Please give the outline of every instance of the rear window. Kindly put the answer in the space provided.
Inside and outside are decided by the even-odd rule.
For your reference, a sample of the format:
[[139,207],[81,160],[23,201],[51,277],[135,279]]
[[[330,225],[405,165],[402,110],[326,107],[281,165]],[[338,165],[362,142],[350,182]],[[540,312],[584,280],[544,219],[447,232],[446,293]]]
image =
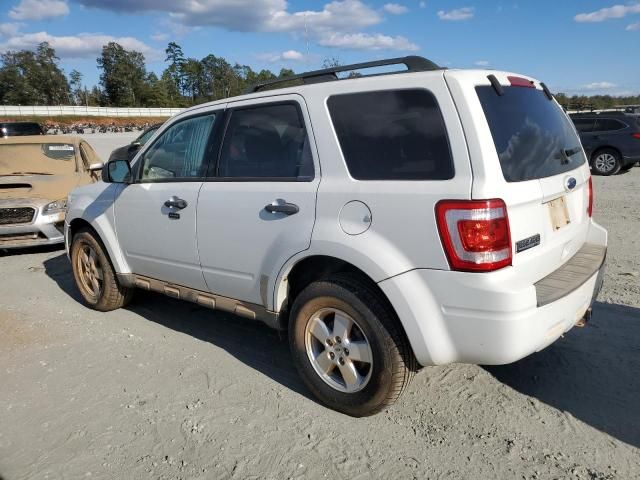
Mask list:
[[0,136],[6,137],[13,136],[21,136],[40,135],[42,134],[42,130],[39,124],[35,123],[6,123],[0,125]]
[[580,141],[571,122],[556,103],[549,100],[541,90],[521,87],[503,87],[505,95],[499,96],[491,86],[478,86],[476,90],[490,128],[505,180],[509,182],[517,182],[549,177],[570,171],[585,163],[585,157],[580,145]]
[[333,96],[327,102],[331,117],[350,175],[357,180],[444,180],[454,178],[454,168],[447,135],[441,112],[433,94],[423,89],[368,92]]

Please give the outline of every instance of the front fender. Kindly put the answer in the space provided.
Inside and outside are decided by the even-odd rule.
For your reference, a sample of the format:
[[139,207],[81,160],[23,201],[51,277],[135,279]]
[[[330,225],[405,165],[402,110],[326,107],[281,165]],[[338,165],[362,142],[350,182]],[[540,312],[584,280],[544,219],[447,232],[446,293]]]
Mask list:
[[88,223],[97,233],[105,246],[116,273],[131,273],[131,270],[123,255],[117,238],[114,217],[114,202],[122,190],[123,185],[101,182],[78,188],[71,192],[68,201],[68,209],[65,221],[65,241],[68,253],[70,248],[69,227],[74,220],[81,219]]

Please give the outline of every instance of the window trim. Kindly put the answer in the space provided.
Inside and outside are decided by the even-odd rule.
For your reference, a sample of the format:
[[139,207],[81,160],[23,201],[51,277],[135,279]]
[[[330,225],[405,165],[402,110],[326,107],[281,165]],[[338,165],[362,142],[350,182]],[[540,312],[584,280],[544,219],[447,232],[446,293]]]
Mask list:
[[[214,152],[215,141],[219,123],[224,116],[225,109],[216,109],[214,110],[209,110],[180,118],[166,126],[158,137],[151,143],[147,142],[140,153],[138,159],[132,169],[134,172],[132,184],[174,183],[203,182],[213,160],[210,155]],[[196,177],[186,177],[142,180],[143,164],[145,155],[164,135],[168,131],[175,126],[186,121],[202,117],[214,115],[214,119],[209,136],[207,140],[205,150],[203,154],[206,164],[205,175]]]
[[316,168],[312,149],[310,147],[313,172],[312,176],[284,177],[255,177],[251,176],[241,177],[225,177],[219,176],[219,170],[222,152],[227,134],[230,121],[235,111],[250,110],[261,108],[284,105],[293,105],[296,109],[299,119],[304,127],[307,140],[311,146],[310,128],[307,123],[300,103],[293,99],[288,100],[278,100],[271,102],[263,102],[252,104],[243,105],[235,107],[231,106],[225,109],[224,114],[224,125],[221,129],[221,134],[219,138],[218,149],[214,162],[210,164],[204,181],[209,182],[239,182],[237,183],[280,182],[294,183],[301,182],[313,182],[316,178]]
[[[341,155],[346,172],[350,179],[356,182],[443,182],[453,180],[456,176],[456,168],[454,156],[448,129],[443,113],[443,110],[438,100],[437,96],[431,89],[423,87],[413,86],[414,87],[396,88],[387,88],[371,90],[364,90],[340,93],[327,96],[324,102],[326,111],[334,136],[334,140]],[[422,91],[426,92],[432,96],[437,107],[443,126],[451,163],[451,177],[444,179],[361,179],[354,177],[351,172],[341,144],[338,135],[332,114],[328,104],[330,99],[336,97],[351,95],[392,92],[401,92],[404,91]]]

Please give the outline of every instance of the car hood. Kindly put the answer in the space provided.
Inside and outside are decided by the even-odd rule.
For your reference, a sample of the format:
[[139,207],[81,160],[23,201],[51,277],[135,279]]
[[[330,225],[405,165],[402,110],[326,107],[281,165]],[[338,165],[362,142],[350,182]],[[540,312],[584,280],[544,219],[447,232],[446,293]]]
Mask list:
[[66,198],[69,192],[79,184],[79,176],[75,174],[42,175],[34,174],[29,175],[0,175],[0,199],[23,198],[39,198],[52,200],[56,200]]

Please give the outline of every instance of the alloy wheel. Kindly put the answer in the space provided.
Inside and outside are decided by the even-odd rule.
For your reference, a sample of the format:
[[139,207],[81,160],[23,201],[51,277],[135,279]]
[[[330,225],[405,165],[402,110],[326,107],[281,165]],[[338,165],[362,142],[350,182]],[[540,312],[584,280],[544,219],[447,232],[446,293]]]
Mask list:
[[305,327],[305,343],[307,356],[314,369],[323,381],[336,390],[346,393],[352,393],[362,390],[370,380],[373,366],[373,356],[370,344],[363,331],[354,319],[343,311],[335,308],[323,308],[311,315]]

